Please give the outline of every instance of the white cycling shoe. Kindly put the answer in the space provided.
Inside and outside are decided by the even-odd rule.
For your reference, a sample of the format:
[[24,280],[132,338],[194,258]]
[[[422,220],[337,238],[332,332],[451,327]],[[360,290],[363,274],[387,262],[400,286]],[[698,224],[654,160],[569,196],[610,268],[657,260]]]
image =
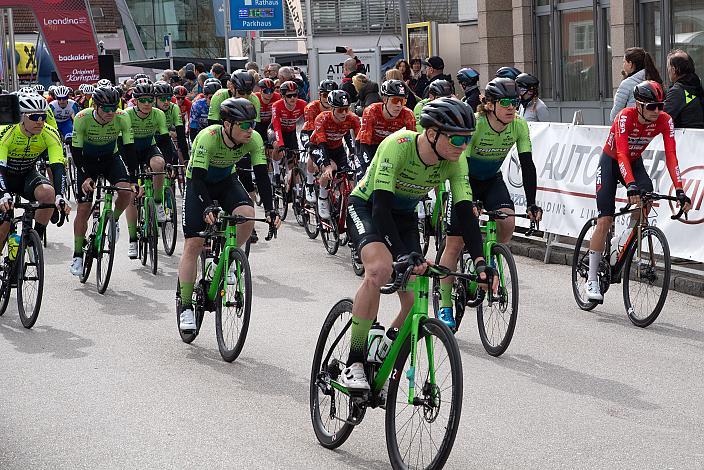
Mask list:
[[137,259],[138,257],[138,242],[136,241],[131,241],[130,243],[129,241],[128,253],[128,257],[131,259]]
[[164,204],[157,204],[156,207],[156,211],[157,219],[158,223],[162,223],[166,222],[167,218],[163,205]]
[[369,391],[370,387],[365,374],[363,363],[357,362],[343,369],[341,373],[339,383],[351,391]]
[[587,295],[588,300],[593,301],[603,301],[603,295],[600,290],[600,285],[598,280],[587,281],[585,290]]
[[313,186],[311,185],[306,185],[305,193],[306,197],[306,201],[310,204],[315,204],[317,199],[315,191]]
[[70,270],[71,274],[75,276],[79,276],[82,274],[83,268],[82,258],[80,257],[74,257],[70,266]]
[[327,198],[320,197],[318,201],[318,212],[321,219],[330,219],[330,211],[329,202]]
[[179,327],[181,331],[196,331],[196,325],[194,313],[193,309],[187,308],[181,312],[180,317]]

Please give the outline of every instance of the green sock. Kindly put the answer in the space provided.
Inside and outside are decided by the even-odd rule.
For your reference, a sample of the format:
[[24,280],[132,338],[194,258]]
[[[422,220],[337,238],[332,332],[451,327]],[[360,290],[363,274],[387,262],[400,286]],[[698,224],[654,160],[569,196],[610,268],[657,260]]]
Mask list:
[[192,307],[192,299],[194,288],[194,283],[189,283],[182,282],[180,285],[180,293],[181,303],[183,307]]
[[113,209],[113,215],[116,222],[117,222],[124,211],[124,210]]
[[352,319],[350,352],[347,365],[357,362],[364,362],[365,356],[365,351],[369,333],[373,320],[368,320],[362,319],[354,315]]
[[451,281],[446,283],[441,282],[440,287],[440,298],[441,296],[440,306],[441,308],[448,307],[452,307],[452,289],[453,285]]
[[80,257],[82,256],[83,246],[85,238],[85,236],[74,236],[74,257]]
[[128,222],[128,229],[129,237],[130,241],[136,241],[137,239],[137,227],[136,222],[132,223],[133,222]]

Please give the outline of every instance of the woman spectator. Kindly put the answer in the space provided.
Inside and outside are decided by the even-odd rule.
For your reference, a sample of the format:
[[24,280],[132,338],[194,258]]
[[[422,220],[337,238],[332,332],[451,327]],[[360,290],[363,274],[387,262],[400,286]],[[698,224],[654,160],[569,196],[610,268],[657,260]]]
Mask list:
[[[397,68],[387,70],[385,76],[385,80],[400,80],[407,84],[407,81],[403,79],[403,74],[401,70]],[[417,103],[419,98],[414,94],[412,90],[408,86],[408,94],[406,98],[407,100],[405,106],[412,110],[413,110]]]
[[401,79],[405,82],[406,82],[411,79],[411,68],[409,64],[405,59],[400,59],[402,60],[397,61],[395,65],[395,69],[399,70],[402,74],[403,78]]
[[416,58],[410,60],[411,71],[411,75],[407,83],[409,87],[417,96],[421,96],[424,90],[426,89],[429,82],[425,74],[423,73],[421,60],[420,58]]
[[358,95],[358,100],[355,107],[355,112],[358,116],[362,115],[364,109],[371,104],[382,101],[379,92],[379,88],[378,84],[368,79],[367,75],[361,74],[357,74],[351,79]]
[[515,78],[520,104],[518,111],[518,115],[522,117],[527,121],[542,122],[546,122],[550,121],[550,116],[548,108],[545,104],[539,97],[539,79],[527,73],[522,73]]
[[612,109],[610,115],[610,120],[612,123],[617,114],[624,108],[634,106],[635,100],[633,93],[635,86],[646,80],[652,80],[662,85],[662,79],[655,65],[651,55],[642,48],[634,47],[626,50],[624,55],[622,75],[625,77],[619,86],[616,92]]

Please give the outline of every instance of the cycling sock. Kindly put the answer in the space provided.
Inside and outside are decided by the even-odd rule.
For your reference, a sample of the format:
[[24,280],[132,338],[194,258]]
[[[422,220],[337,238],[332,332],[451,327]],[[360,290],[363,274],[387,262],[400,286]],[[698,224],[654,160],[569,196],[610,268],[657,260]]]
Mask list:
[[306,182],[308,185],[312,185],[315,183],[315,179],[313,174],[311,173],[307,173],[306,178]]
[[352,319],[351,335],[350,352],[347,363],[348,366],[357,362],[364,362],[365,356],[365,351],[369,333],[373,321],[360,318],[354,315]]
[[452,282],[442,283],[441,281],[440,286],[440,294],[441,298],[440,305],[441,308],[452,307],[452,286],[453,286]]
[[155,190],[154,195],[154,200],[156,204],[161,204],[164,198],[164,187],[162,186],[159,190]]
[[598,272],[599,264],[601,260],[601,253],[589,249],[589,271],[588,280],[593,281],[598,280]]
[[182,307],[192,307],[192,299],[194,288],[194,283],[190,283],[180,282],[180,295],[181,303]]
[[324,199],[327,198],[328,193],[328,189],[325,187],[321,186],[319,192],[319,196]]
[[137,227],[136,222],[132,223],[133,222],[128,222],[128,230],[130,241],[130,242],[135,241],[137,241]]
[[40,240],[44,238],[43,237],[46,231],[46,225],[40,223],[36,221],[35,222],[34,229],[37,233],[39,236]]
[[73,256],[76,257],[82,257],[83,246],[84,244],[85,236],[74,236],[74,252]]

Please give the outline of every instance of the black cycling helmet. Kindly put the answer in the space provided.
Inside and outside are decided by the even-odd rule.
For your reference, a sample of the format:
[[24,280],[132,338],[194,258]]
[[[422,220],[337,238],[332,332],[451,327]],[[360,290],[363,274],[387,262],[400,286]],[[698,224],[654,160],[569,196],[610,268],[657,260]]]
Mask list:
[[429,102],[423,107],[420,116],[420,124],[424,129],[435,128],[442,132],[467,134],[474,131],[476,123],[474,113],[471,107],[465,103],[453,97],[442,97]]
[[155,83],[153,87],[154,89],[154,94],[157,96],[173,95],[174,91],[171,85],[163,81],[160,81]]
[[295,82],[291,81],[286,81],[280,85],[280,94],[285,95],[289,93],[298,93],[298,86]]
[[388,80],[382,83],[380,91],[380,95],[386,97],[401,97],[406,98],[408,93],[408,87],[403,81],[399,80],[395,80],[391,79],[393,80]]
[[327,99],[328,104],[334,108],[350,107],[350,99],[349,95],[346,91],[342,90],[334,90],[329,93]]
[[222,88],[222,85],[220,81],[216,79],[216,80],[210,82],[206,82],[203,87],[203,93],[206,95],[212,95]]
[[237,70],[231,75],[230,80],[233,84],[236,90],[242,92],[246,94],[252,92],[254,87],[254,77],[250,73],[243,70]]
[[338,84],[333,80],[327,79],[320,81],[319,88],[319,92],[330,92],[338,89]]
[[461,86],[471,86],[477,84],[480,76],[477,71],[470,67],[466,67],[459,70],[457,73],[456,77]]
[[664,102],[664,94],[661,84],[651,80],[649,81],[643,81],[634,88],[634,96],[635,100],[643,103],[658,102]]
[[93,103],[99,106],[117,106],[120,100],[120,96],[118,92],[111,86],[101,86],[96,88],[95,89],[93,95],[92,94]]
[[515,80],[508,78],[496,78],[487,84],[484,95],[486,99],[492,101],[504,98],[518,98],[518,93]]
[[502,67],[497,70],[495,76],[498,78],[509,78],[513,80],[522,73],[520,70],[514,67],[509,67],[505,66],[507,67]]
[[428,94],[432,95],[436,98],[444,97],[448,97],[452,95],[454,91],[452,84],[448,81],[443,79],[439,79],[431,82],[428,87]]
[[236,122],[253,121],[256,119],[257,113],[253,104],[247,98],[229,98],[224,100],[220,106],[220,115],[223,122]]
[[517,86],[522,88],[531,89],[537,89],[539,85],[539,81],[537,77],[534,76],[527,73],[521,73],[515,80]]
[[136,98],[144,96],[154,96],[155,92],[155,86],[150,82],[142,82],[134,87],[133,90],[132,95]]

